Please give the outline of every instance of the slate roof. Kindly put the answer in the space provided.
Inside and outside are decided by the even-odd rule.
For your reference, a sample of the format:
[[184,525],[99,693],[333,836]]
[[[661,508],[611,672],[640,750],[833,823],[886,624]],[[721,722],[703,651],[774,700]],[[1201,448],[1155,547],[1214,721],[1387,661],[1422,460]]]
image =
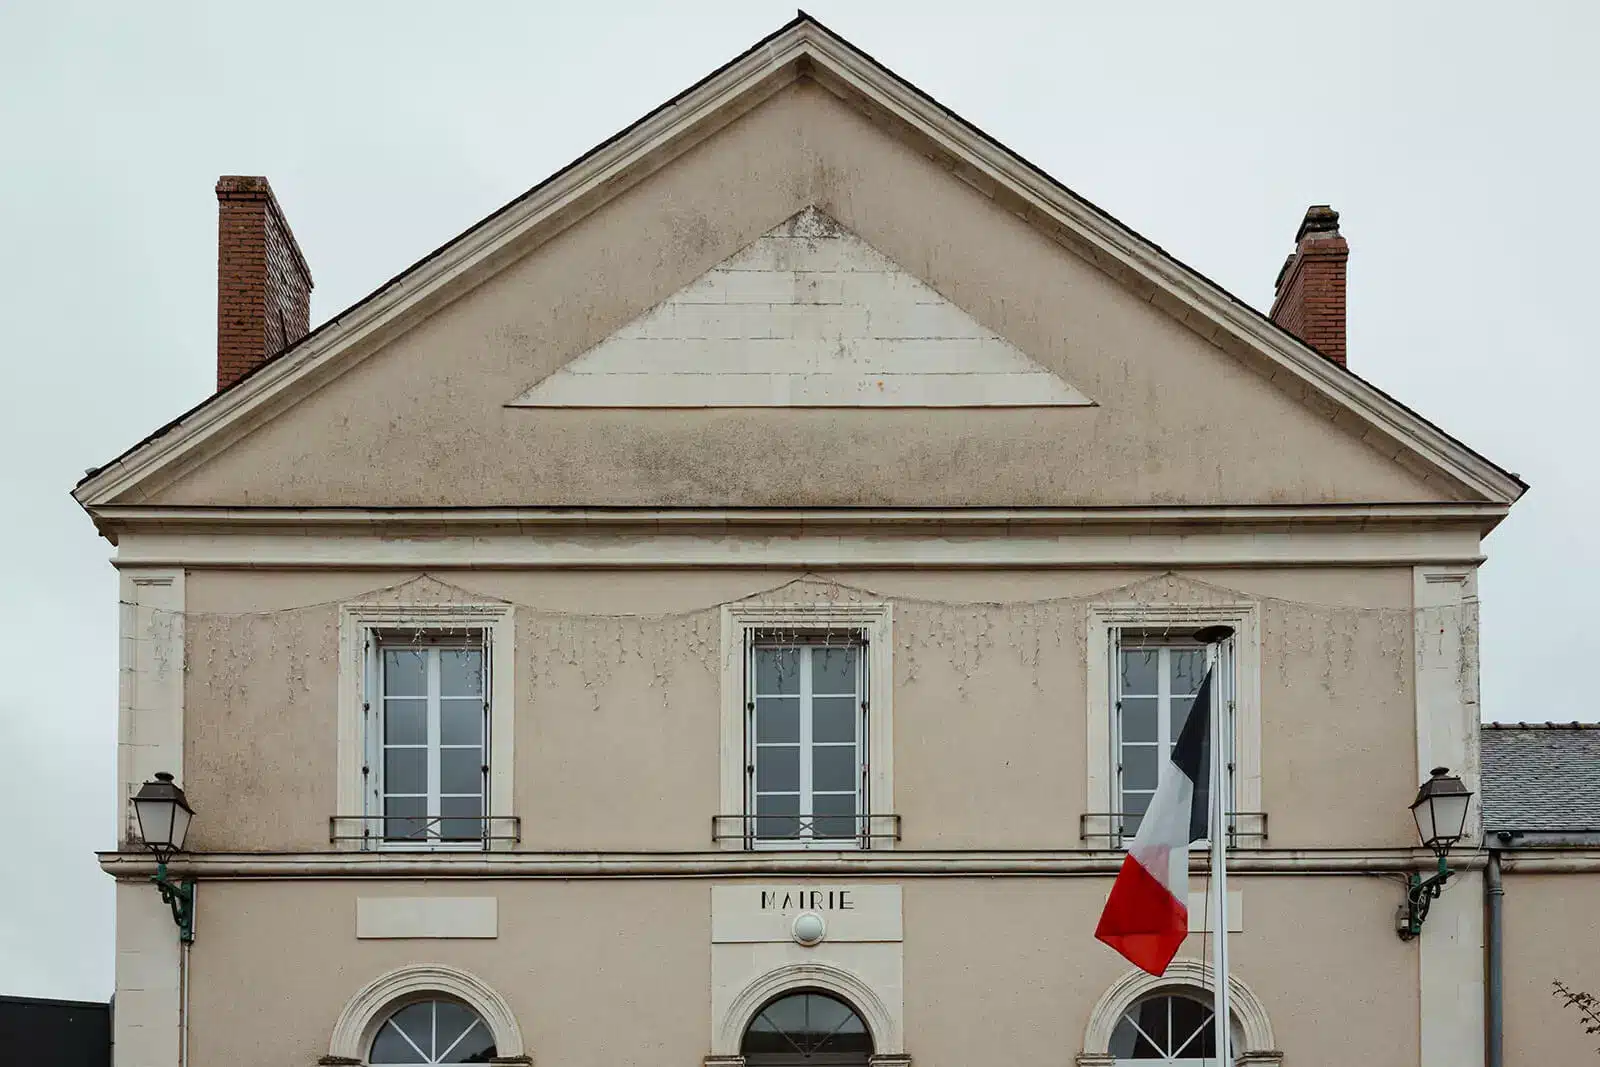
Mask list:
[[1600,723],[1485,723],[1481,736],[1483,816],[1486,831],[1565,832],[1600,832]]

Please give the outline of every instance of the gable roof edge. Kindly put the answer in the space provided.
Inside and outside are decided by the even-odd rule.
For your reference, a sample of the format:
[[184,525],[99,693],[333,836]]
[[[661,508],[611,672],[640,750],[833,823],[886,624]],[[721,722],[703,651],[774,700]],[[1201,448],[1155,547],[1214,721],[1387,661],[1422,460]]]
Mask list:
[[808,16],[801,15],[718,70],[420,261],[231,387],[211,397],[80,482],[72,494],[84,507],[108,503],[209,444],[224,447],[316,384],[311,375],[341,352],[356,350],[426,309],[430,301],[452,299],[547,223],[559,230],[636,180],[798,77],[803,66],[815,75],[838,80],[1017,197],[1033,210],[1019,214],[1036,227],[1044,216],[1086,244],[1103,270],[1109,261],[1148,280],[1169,300],[1225,331],[1272,365],[1272,373],[1351,412],[1380,434],[1488,500],[1509,505],[1527,489],[1526,484],[1354,373],[1335,365],[1250,306],[1076,194]]

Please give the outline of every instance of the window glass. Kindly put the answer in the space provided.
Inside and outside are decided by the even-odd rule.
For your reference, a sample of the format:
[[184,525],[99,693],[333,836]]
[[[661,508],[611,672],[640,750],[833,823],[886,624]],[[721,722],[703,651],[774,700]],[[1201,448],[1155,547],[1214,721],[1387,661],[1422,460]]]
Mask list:
[[[1165,642],[1133,633],[1125,636],[1118,651],[1115,736],[1116,809],[1122,815],[1118,826],[1123,844],[1135,833],[1192,706],[1207,669],[1207,649],[1192,642]],[[1223,702],[1226,710],[1230,703],[1232,686],[1224,685]]]
[[487,762],[485,656],[482,647],[463,646],[459,640],[433,641],[422,635],[407,634],[379,648],[376,780],[372,787],[380,809],[383,840],[418,845],[483,841],[486,832],[484,822]]
[[865,830],[862,770],[865,757],[862,727],[864,684],[862,646],[797,640],[793,643],[757,643],[750,651],[750,790],[753,837],[762,840],[789,839],[801,845],[820,842],[835,846],[858,842]]
[[866,1065],[873,1052],[871,1037],[863,1020],[851,1007],[835,997],[817,992],[802,992],[785,995],[766,1005],[751,1022],[742,1041],[741,1050],[748,1067],[775,1067],[794,1064]]
[[375,1067],[398,1067],[416,1064],[461,1064],[486,1063],[496,1055],[496,1047],[487,1025],[472,1009],[456,1001],[436,999],[410,1004],[394,1012],[383,1022],[374,1036],[368,1060]]
[[[1209,1004],[1196,997],[1183,994],[1155,994],[1142,999],[1125,1013],[1113,1032],[1109,1052],[1120,1063],[1164,1063],[1197,1066],[1203,1063],[1214,1067],[1216,1056],[1213,1016]],[[1233,1039],[1237,1050],[1237,1035]]]

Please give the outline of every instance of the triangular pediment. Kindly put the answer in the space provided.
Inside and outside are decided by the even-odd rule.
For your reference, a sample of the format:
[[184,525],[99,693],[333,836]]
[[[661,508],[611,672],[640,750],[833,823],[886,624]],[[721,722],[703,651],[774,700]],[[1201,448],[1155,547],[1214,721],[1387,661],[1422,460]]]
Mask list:
[[849,407],[1051,407],[1091,405],[1089,398],[816,208],[807,207],[514,399],[510,406],[562,408]]
[[[804,15],[387,283],[245,377],[85,477],[73,495],[87,507],[266,505],[570,506],[1101,505],[1483,501],[1502,509],[1525,489],[1521,482],[1082,199]],[[717,286],[746,286],[747,301],[713,300]]]

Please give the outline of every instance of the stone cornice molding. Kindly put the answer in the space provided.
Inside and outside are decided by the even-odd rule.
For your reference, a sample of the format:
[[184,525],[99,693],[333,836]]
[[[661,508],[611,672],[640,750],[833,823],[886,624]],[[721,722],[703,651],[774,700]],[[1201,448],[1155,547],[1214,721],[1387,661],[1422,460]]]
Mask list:
[[[1106,850],[897,850],[848,852],[578,852],[404,853],[395,851],[184,854],[168,864],[174,876],[219,880],[272,878],[589,879],[622,878],[731,878],[760,876],[865,877],[1110,877],[1120,869],[1125,853]],[[1230,854],[1229,873],[1256,875],[1356,875],[1426,873],[1437,863],[1431,851],[1409,848],[1285,850],[1249,848]],[[145,880],[156,871],[154,861],[143,852],[99,853],[100,868],[119,879]],[[1570,857],[1564,870],[1600,871],[1600,851]],[[1450,858],[1452,871],[1482,869],[1485,859],[1482,853]],[[1191,872],[1203,876],[1210,862],[1204,853],[1192,855]]]

